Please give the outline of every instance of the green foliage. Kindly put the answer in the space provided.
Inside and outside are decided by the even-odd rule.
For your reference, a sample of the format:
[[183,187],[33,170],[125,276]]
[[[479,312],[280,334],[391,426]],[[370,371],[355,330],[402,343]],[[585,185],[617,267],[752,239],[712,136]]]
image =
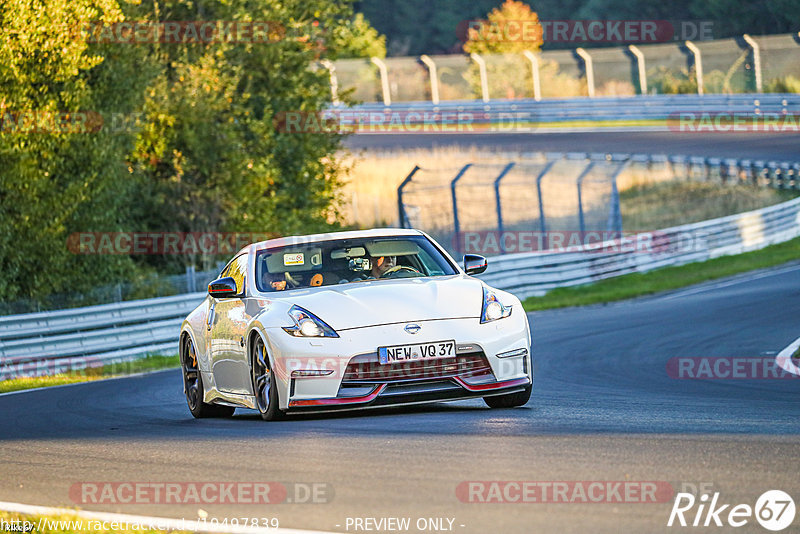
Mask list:
[[[133,175],[144,191],[141,223],[151,229],[178,231],[257,231],[278,234],[305,233],[326,228],[338,218],[330,209],[339,183],[340,164],[333,155],[339,147],[340,136],[332,133],[280,133],[273,122],[279,113],[290,111],[314,112],[328,107],[331,97],[327,70],[312,67],[320,60],[361,53],[381,55],[382,42],[361,17],[353,18],[347,2],[293,0],[279,4],[254,1],[231,4],[208,2],[201,7],[190,1],[178,0],[161,6],[162,16],[172,20],[242,20],[271,21],[286,29],[285,35],[268,43],[216,43],[208,45],[163,46],[153,52],[163,70],[149,91],[146,103],[147,125],[139,135],[132,158]],[[206,267],[213,258],[203,258]]]
[[[530,62],[521,54],[526,51],[537,52],[542,44],[542,29],[537,15],[524,3],[514,0],[506,0],[501,6],[492,10],[478,28],[469,28],[466,35],[468,40],[464,45],[464,52],[479,54],[485,61],[490,95],[494,98],[511,98],[532,96],[531,77],[519,74],[531,71]],[[475,96],[480,99],[482,92],[479,67],[473,63],[465,74]],[[527,39],[510,40],[503,38],[510,22],[515,24],[527,24],[532,30],[526,33]]]
[[785,77],[772,79],[764,85],[764,91],[772,93],[800,93],[800,79],[790,75]]
[[[666,2],[648,0],[528,0],[524,2],[538,13],[540,20],[656,20],[687,21],[706,20],[713,21],[713,38],[739,37],[744,33],[756,35],[796,32],[800,13],[800,2],[792,0],[673,0]],[[362,0],[356,3],[357,11],[363,12],[379,32],[386,35],[389,55],[396,56],[460,52],[462,43],[457,28],[466,20],[484,18],[489,11],[501,4],[501,0],[475,0],[468,2],[460,0]],[[574,48],[574,43],[545,43],[545,49]],[[617,46],[611,42],[606,46]]]
[[459,24],[467,20],[484,18],[488,12],[500,3],[496,0],[474,0],[467,2],[460,0],[363,0],[356,3],[356,9],[363,14],[380,33],[387,36],[387,51],[390,56],[398,56],[460,52],[462,43],[458,34]]
[[[526,51],[538,51],[542,45],[542,30],[537,13],[532,11],[525,3],[515,0],[506,0],[501,6],[492,10],[488,15],[485,21],[481,21],[479,29],[470,28],[467,33],[468,39],[464,46],[464,51],[468,53],[487,54],[517,54]],[[525,33],[526,39],[505,39],[509,24],[524,25],[535,29]]]
[[[124,155],[132,144],[130,136],[112,134],[103,130],[93,133],[62,131],[51,117],[82,117],[79,112],[112,109],[123,112],[136,106],[143,83],[136,53],[116,56],[113,64],[107,61],[108,51],[77,39],[72,29],[85,20],[118,21],[122,15],[115,2],[107,0],[53,0],[37,6],[22,0],[9,0],[0,6],[0,26],[4,35],[0,46],[0,116],[3,121],[0,137],[0,214],[0,292],[6,300],[68,290],[81,292],[94,282],[111,281],[132,268],[129,258],[110,256],[76,256],[65,250],[69,233],[91,228],[106,231],[119,229],[125,220],[127,196],[131,194],[131,185],[124,172]],[[32,131],[20,124],[20,115],[36,117],[38,130]]]
[[357,13],[350,21],[337,27],[332,30],[333,38],[336,42],[337,58],[364,58],[375,57],[384,58],[386,54],[386,37],[379,34],[377,30],[371,26],[362,13]]
[[654,71],[648,72],[648,84],[651,89],[657,93],[662,94],[697,94],[697,83],[694,70],[690,72],[686,69],[681,69],[678,73],[661,66]]
[[[278,132],[273,122],[277,113],[295,110],[313,112],[327,108],[331,97],[327,71],[318,67],[319,60],[362,55],[385,55],[385,43],[362,16],[354,16],[348,0],[288,0],[284,2],[205,0],[148,1],[119,3],[115,0],[50,0],[40,3],[9,0],[0,5],[0,118],[3,122],[0,139],[0,287],[1,299],[40,298],[52,293],[83,292],[96,285],[145,279],[153,268],[182,270],[183,265],[202,261],[207,268],[214,258],[172,257],[131,258],[120,255],[75,255],[66,249],[67,237],[76,232],[121,231],[255,231],[274,234],[307,233],[338,223],[331,206],[339,185],[340,165],[335,156],[342,137],[328,133],[291,134]],[[269,42],[91,43],[78,30],[88,21],[116,22],[123,21],[270,21]],[[16,128],[19,113],[88,113],[95,117],[142,115],[137,129],[95,128],[25,133]]]

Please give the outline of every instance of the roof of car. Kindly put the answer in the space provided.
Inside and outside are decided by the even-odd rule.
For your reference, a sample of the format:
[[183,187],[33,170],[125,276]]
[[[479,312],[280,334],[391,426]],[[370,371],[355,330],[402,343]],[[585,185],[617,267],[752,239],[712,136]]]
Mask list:
[[252,252],[268,248],[322,241],[327,241],[341,239],[350,239],[376,237],[410,236],[423,235],[419,230],[411,229],[385,228],[374,228],[376,229],[334,232],[318,234],[294,236],[288,236],[259,242],[251,244],[243,248],[239,253],[247,251]]

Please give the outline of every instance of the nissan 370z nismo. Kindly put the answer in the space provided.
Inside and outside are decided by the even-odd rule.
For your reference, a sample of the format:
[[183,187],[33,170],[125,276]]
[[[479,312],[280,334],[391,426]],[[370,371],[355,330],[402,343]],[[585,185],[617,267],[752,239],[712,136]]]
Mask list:
[[355,231],[276,239],[252,244],[241,250],[209,285],[207,298],[183,321],[180,336],[180,351],[185,393],[190,411],[195,417],[230,416],[238,406],[257,410],[266,421],[291,413],[330,411],[481,398],[493,409],[525,405],[532,391],[531,338],[529,325],[519,300],[511,294],[492,288],[473,276],[486,270],[487,262],[482,256],[466,255],[462,269],[433,239],[418,230]]

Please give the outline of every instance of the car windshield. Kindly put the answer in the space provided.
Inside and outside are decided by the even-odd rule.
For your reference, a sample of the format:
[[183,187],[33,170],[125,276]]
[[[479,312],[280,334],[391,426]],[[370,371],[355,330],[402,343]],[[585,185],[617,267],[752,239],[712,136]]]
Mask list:
[[410,278],[441,276],[457,274],[457,270],[425,236],[400,236],[396,237],[378,237],[312,242],[265,249],[257,252],[255,262],[257,289],[262,292],[272,292],[311,287],[363,282],[368,280]]

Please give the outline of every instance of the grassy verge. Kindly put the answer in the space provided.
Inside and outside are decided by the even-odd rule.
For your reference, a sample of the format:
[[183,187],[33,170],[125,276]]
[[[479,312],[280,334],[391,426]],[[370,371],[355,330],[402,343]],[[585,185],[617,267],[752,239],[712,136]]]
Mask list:
[[711,183],[668,180],[654,183],[634,184],[626,188],[621,183],[620,202],[624,228],[628,231],[646,231],[702,221],[762,208],[792,199],[798,195],[797,191],[779,190],[751,185],[722,185]]
[[763,249],[742,254],[717,258],[711,260],[680,266],[662,268],[646,273],[636,273],[600,281],[592,284],[568,288],[560,288],[552,290],[542,297],[532,297],[525,300],[523,304],[526,311],[530,311],[602,303],[621,300],[679,288],[748,271],[775,266],[793,260],[800,259],[800,237],[783,243],[769,246]]
[[[0,532],[30,532],[56,534],[89,533],[103,534],[107,533],[122,534],[165,534],[166,530],[156,530],[157,525],[150,525],[154,528],[135,528],[141,525],[122,522],[104,521],[82,518],[68,514],[48,516],[32,516],[10,512],[0,511]],[[169,531],[177,534],[183,531]]]
[[0,382],[0,393],[83,382],[112,377],[122,376],[149,371],[178,367],[179,360],[177,355],[167,356],[149,355],[141,359],[63,373],[50,376],[14,378]]

